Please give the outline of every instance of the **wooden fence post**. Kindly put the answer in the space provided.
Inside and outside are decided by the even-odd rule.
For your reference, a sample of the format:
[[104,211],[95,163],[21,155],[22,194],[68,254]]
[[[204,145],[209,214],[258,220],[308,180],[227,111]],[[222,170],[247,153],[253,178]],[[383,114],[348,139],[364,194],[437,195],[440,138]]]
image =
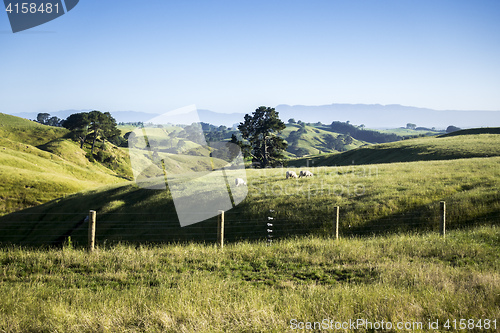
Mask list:
[[339,206],[335,206],[334,208],[334,212],[333,229],[333,235],[336,240],[338,240],[339,236],[339,210],[340,210]]
[[224,212],[223,210],[219,210],[218,213],[219,213],[218,218],[218,223],[217,242],[218,244],[221,249],[223,248],[224,238]]
[[441,201],[440,204],[440,234],[444,237],[445,237],[446,231],[446,203],[445,201]]
[[95,243],[96,220],[96,211],[90,209],[89,214],[89,218],[88,237],[88,249],[90,252],[94,251]]

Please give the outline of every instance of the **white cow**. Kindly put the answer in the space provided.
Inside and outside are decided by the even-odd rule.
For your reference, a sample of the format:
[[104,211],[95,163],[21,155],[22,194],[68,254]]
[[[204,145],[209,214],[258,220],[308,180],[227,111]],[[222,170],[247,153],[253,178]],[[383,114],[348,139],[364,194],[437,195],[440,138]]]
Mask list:
[[247,185],[245,181],[241,178],[237,178],[236,177],[235,182],[236,187],[240,186]]
[[299,178],[304,177],[312,177],[313,175],[310,171],[306,170],[302,170],[301,172],[300,170],[299,177]]
[[286,179],[291,178],[298,178],[296,173],[293,171],[287,171],[286,174]]

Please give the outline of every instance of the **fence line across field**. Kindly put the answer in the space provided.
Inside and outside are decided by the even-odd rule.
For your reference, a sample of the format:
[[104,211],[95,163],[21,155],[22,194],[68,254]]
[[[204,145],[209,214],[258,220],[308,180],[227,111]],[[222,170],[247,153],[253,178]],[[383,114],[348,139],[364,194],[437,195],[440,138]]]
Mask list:
[[[224,243],[225,215],[225,211],[219,209],[217,219],[217,244],[220,249],[223,249]],[[92,210],[89,213],[89,233],[88,248],[90,252],[94,251],[96,220],[96,212]],[[334,213],[332,218],[333,224],[332,231],[332,235],[335,240],[339,239],[340,206],[334,206]],[[446,230],[446,203],[442,200],[440,203],[440,234],[445,238]],[[268,245],[272,242],[272,238],[274,238],[273,230],[274,224],[270,222],[275,220],[275,216],[267,216],[266,222],[267,239]],[[274,215],[274,210],[270,210],[268,215]],[[241,233],[247,233],[246,231]]]
[[[101,234],[101,241],[109,242],[134,241],[134,236],[138,236],[141,242],[150,242],[154,243],[195,241],[214,242],[222,249],[225,241],[232,241],[263,239],[270,245],[276,239],[297,235],[319,234],[329,236],[335,240],[344,236],[366,235],[390,232],[423,230],[439,232],[442,237],[446,237],[448,221],[452,227],[464,227],[490,223],[496,224],[500,221],[498,213],[483,215],[475,219],[470,217],[463,218],[457,213],[460,209],[460,202],[453,202],[449,205],[444,201],[430,203],[414,211],[400,213],[396,211],[391,216],[377,217],[368,212],[354,215],[352,207],[331,206],[327,214],[308,215],[306,220],[302,220],[298,217],[294,219],[291,211],[284,210],[280,211],[262,209],[259,218],[252,215],[247,219],[245,215],[236,211],[220,211],[217,216],[202,223],[181,227],[174,212],[148,214],[152,219],[142,218],[123,221],[120,217],[123,213],[104,212],[105,220],[98,222],[99,214],[95,211],[88,211],[85,219],[75,220],[82,213],[48,213],[44,216],[62,216],[54,221],[54,226],[46,225],[41,221],[29,221],[30,213],[13,213],[12,216],[27,218],[0,226],[0,232],[5,243],[30,244],[26,235],[38,235],[39,239],[33,242],[47,244],[62,244],[73,235],[76,229],[81,238],[81,232],[88,228],[87,249],[93,252]],[[29,223],[37,227],[28,232],[22,226]],[[447,205],[456,211],[447,217]],[[64,224],[64,216],[71,217],[71,224]],[[134,213],[126,215],[140,216],[145,214]],[[79,238],[78,242],[85,241]]]

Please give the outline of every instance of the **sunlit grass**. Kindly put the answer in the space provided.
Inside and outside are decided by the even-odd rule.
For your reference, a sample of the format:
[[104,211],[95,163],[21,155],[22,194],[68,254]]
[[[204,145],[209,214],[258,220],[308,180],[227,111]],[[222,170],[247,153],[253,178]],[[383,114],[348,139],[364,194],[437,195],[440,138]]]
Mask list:
[[362,318],[373,321],[444,321],[451,318],[494,319],[500,317],[500,266],[499,257],[500,232],[498,227],[483,227],[474,230],[450,232],[445,239],[432,233],[419,236],[404,234],[373,238],[332,240],[327,238],[307,237],[278,241],[267,247],[265,242],[252,243],[244,242],[231,244],[221,250],[212,245],[194,244],[155,246],[135,246],[121,245],[99,248],[93,254],[69,248],[44,250],[4,248],[0,251],[0,330],[11,332],[39,331],[90,332],[130,332],[134,331],[157,332],[211,332],[286,331],[292,319],[315,322],[325,319],[340,321]]

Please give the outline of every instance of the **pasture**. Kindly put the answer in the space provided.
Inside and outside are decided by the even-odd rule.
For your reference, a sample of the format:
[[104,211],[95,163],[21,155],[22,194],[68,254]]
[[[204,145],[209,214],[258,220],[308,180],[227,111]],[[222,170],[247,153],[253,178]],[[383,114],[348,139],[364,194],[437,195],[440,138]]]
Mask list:
[[[447,201],[447,226],[449,230],[485,223],[498,224],[500,212],[500,178],[499,157],[430,161],[359,166],[308,168],[315,176],[297,179],[285,179],[285,170],[293,170],[298,174],[303,168],[277,169],[246,169],[248,194],[241,204],[226,213],[226,238],[228,242],[266,238],[266,225],[269,215],[273,217],[274,228],[273,232],[276,238],[307,234],[328,235],[332,232],[333,207],[340,206],[340,232],[341,236],[381,234],[400,232],[423,232],[439,230],[439,201]],[[91,209],[97,211],[97,244],[118,242],[159,243],[185,241],[216,242],[216,217],[182,229],[179,225],[170,190],[152,190],[138,187],[134,182],[125,182],[67,196],[51,202],[19,212],[0,217],[1,241],[27,245],[60,245],[69,235],[76,245],[85,245],[87,238],[85,219]],[[193,194],[192,200],[199,200],[200,204],[211,195],[213,190],[208,185],[204,193]],[[17,227],[21,222],[24,228]]]
[[[371,322],[422,323],[423,332],[435,332],[427,327],[429,322],[438,320],[441,326],[448,320],[473,319],[475,323],[496,320],[496,329],[483,330],[477,327],[468,331],[498,331],[500,312],[500,228],[493,226],[450,232],[445,239],[434,233],[420,235],[404,234],[362,238],[344,238],[337,241],[323,237],[301,237],[278,241],[269,246],[264,242],[240,242],[227,245],[222,251],[213,245],[191,243],[156,246],[136,246],[124,244],[100,247],[91,254],[68,243],[61,249],[31,249],[16,247],[3,247],[0,251],[0,331],[9,332],[276,332],[292,331],[292,322],[344,322],[350,320],[364,319]],[[360,328],[358,332],[372,332],[376,330]]]

